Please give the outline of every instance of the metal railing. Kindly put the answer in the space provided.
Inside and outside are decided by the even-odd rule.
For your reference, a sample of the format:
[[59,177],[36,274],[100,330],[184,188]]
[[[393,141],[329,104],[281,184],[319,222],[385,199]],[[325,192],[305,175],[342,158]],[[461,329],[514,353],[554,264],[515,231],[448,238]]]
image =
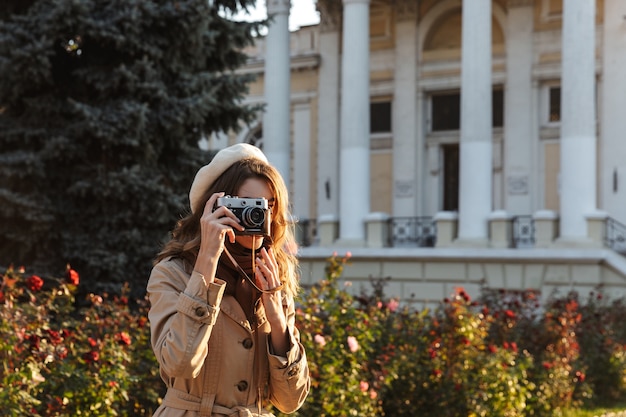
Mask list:
[[605,223],[605,245],[615,251],[623,255],[626,255],[626,225],[623,224],[608,216]]
[[[392,247],[434,247],[436,242],[436,223],[433,217],[424,216],[416,217],[391,217],[388,222],[388,244]],[[513,247],[518,248],[527,248],[534,247],[535,241],[535,226],[533,217],[529,215],[520,215],[512,218]],[[607,245],[620,253],[626,253],[626,227],[610,218],[607,221]],[[318,245],[318,227],[316,219],[302,219],[296,223],[299,237],[299,244],[304,247]]]
[[534,220],[531,215],[521,215],[513,217],[512,222],[513,244],[515,248],[529,248],[534,247],[535,241],[535,229]]
[[436,224],[433,217],[424,217],[394,217],[389,220],[390,231],[389,235],[390,241],[390,246],[397,247],[434,247],[436,240]]

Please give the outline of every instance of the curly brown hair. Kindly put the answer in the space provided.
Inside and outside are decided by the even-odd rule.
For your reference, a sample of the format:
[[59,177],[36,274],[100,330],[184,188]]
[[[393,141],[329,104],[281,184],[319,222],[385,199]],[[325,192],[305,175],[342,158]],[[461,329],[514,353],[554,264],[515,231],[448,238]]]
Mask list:
[[[202,196],[199,207],[204,207],[209,198],[215,193],[223,192],[227,195],[235,196],[245,181],[251,178],[258,178],[266,181],[274,197],[272,209],[270,226],[271,242],[279,268],[280,280],[285,283],[284,290],[294,296],[299,291],[298,268],[298,261],[294,253],[297,246],[294,233],[294,225],[290,214],[287,188],[278,170],[260,159],[248,158],[235,162],[206,189]],[[195,264],[200,246],[200,219],[203,214],[203,209],[195,212],[188,212],[186,216],[179,220],[171,233],[171,238],[156,257],[155,264],[166,258],[173,257],[182,258],[191,265]]]

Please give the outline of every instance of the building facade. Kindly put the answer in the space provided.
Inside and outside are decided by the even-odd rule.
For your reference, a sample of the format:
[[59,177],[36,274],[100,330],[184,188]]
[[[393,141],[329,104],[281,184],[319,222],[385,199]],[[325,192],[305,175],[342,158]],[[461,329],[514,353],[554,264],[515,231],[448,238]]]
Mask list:
[[256,123],[237,134],[217,135],[208,142],[213,149],[243,141],[259,145],[287,179],[299,225],[304,282],[322,278],[324,260],[333,253],[351,252],[353,260],[344,277],[353,280],[390,277],[388,295],[428,305],[447,296],[457,285],[477,294],[481,285],[516,289],[537,288],[547,295],[553,289],[589,291],[599,286],[618,297],[626,286],[626,259],[621,255],[626,217],[626,72],[626,3],[622,0],[316,0],[321,24],[288,32],[289,0],[267,0],[268,15],[274,16],[267,35],[247,51],[251,61],[241,70],[258,74],[246,102],[266,104]]

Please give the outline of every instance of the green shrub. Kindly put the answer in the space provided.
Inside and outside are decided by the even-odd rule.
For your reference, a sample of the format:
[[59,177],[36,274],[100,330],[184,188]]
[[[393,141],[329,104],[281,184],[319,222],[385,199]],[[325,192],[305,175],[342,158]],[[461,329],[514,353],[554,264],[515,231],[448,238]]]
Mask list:
[[340,290],[338,281],[347,258],[334,258],[330,259],[326,269],[326,279],[313,286],[304,293],[297,310],[297,322],[307,354],[312,380],[312,388],[304,407],[298,412],[297,416],[368,416],[381,415],[381,401],[379,391],[386,381],[379,379],[381,366],[376,366],[371,359],[377,357],[376,342],[381,339],[382,329],[376,313],[357,308],[355,299],[345,291]]
[[0,403],[8,406],[8,416],[75,416],[79,415],[126,416],[150,415],[158,400],[159,384],[154,357],[150,355],[149,330],[145,317],[146,304],[141,304],[132,312],[124,288],[118,297],[90,294],[86,300],[75,300],[78,274],[68,267],[66,278],[28,276],[23,269],[9,268],[4,275],[0,295],[0,327],[3,337],[0,341]]
[[600,406],[612,404],[626,397],[626,327],[623,323],[626,315],[626,307],[622,299],[614,300],[608,300],[601,291],[590,293],[587,303],[581,307],[582,318],[577,329],[580,344],[581,358],[586,370],[586,379],[595,395],[592,401],[587,401],[592,405]]
[[[384,296],[385,279],[372,281],[372,292],[353,297],[346,288],[350,283],[339,280],[350,256],[329,258],[325,279],[303,291],[297,302],[297,325],[307,352],[313,387],[303,407],[295,415],[299,417],[387,416],[460,417],[570,416],[572,407],[616,404],[626,393],[626,356],[623,302],[592,294],[586,303],[581,302],[577,293],[551,294],[541,306],[536,291],[508,291],[484,289],[481,298],[475,301],[460,287],[432,311],[412,309]],[[0,295],[0,401],[6,416],[150,416],[158,405],[164,389],[150,345],[146,300],[128,300],[128,286],[120,287],[116,294],[96,294],[79,291],[79,275],[68,266],[62,278],[30,275],[22,268],[10,268],[1,276]]]
[[[325,280],[307,290],[300,303],[298,323],[309,359],[313,384],[312,391],[298,416],[414,416],[417,409],[424,416],[522,416],[531,387],[527,377],[527,370],[533,362],[527,353],[520,354],[514,346],[499,347],[487,344],[490,319],[474,309],[466,293],[460,290],[435,313],[411,311],[407,308],[398,309],[396,300],[385,300],[376,284],[373,296],[353,297],[340,288],[339,278],[349,257],[340,258],[334,257],[328,260]],[[359,349],[352,352],[346,342],[349,337],[354,337],[358,343]]]

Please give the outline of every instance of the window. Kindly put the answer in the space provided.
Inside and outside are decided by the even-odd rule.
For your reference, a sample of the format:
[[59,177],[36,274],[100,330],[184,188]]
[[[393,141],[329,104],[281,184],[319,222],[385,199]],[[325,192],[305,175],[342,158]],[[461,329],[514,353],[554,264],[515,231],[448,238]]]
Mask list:
[[[431,109],[432,131],[460,130],[461,98],[459,91],[450,93],[433,94],[431,100],[432,110]],[[504,95],[502,89],[494,89],[492,93],[492,127],[502,127],[504,123]]]
[[459,130],[460,128],[460,93],[455,93],[432,95],[432,131]]
[[549,90],[549,120],[548,118],[549,123],[559,122],[561,118],[561,87],[551,87]]
[[392,122],[391,124],[392,117],[391,102],[387,101],[383,102],[374,102],[370,103],[370,133],[388,133],[392,131]]
[[504,95],[503,90],[499,89],[493,91],[492,96],[492,127],[504,127]]

